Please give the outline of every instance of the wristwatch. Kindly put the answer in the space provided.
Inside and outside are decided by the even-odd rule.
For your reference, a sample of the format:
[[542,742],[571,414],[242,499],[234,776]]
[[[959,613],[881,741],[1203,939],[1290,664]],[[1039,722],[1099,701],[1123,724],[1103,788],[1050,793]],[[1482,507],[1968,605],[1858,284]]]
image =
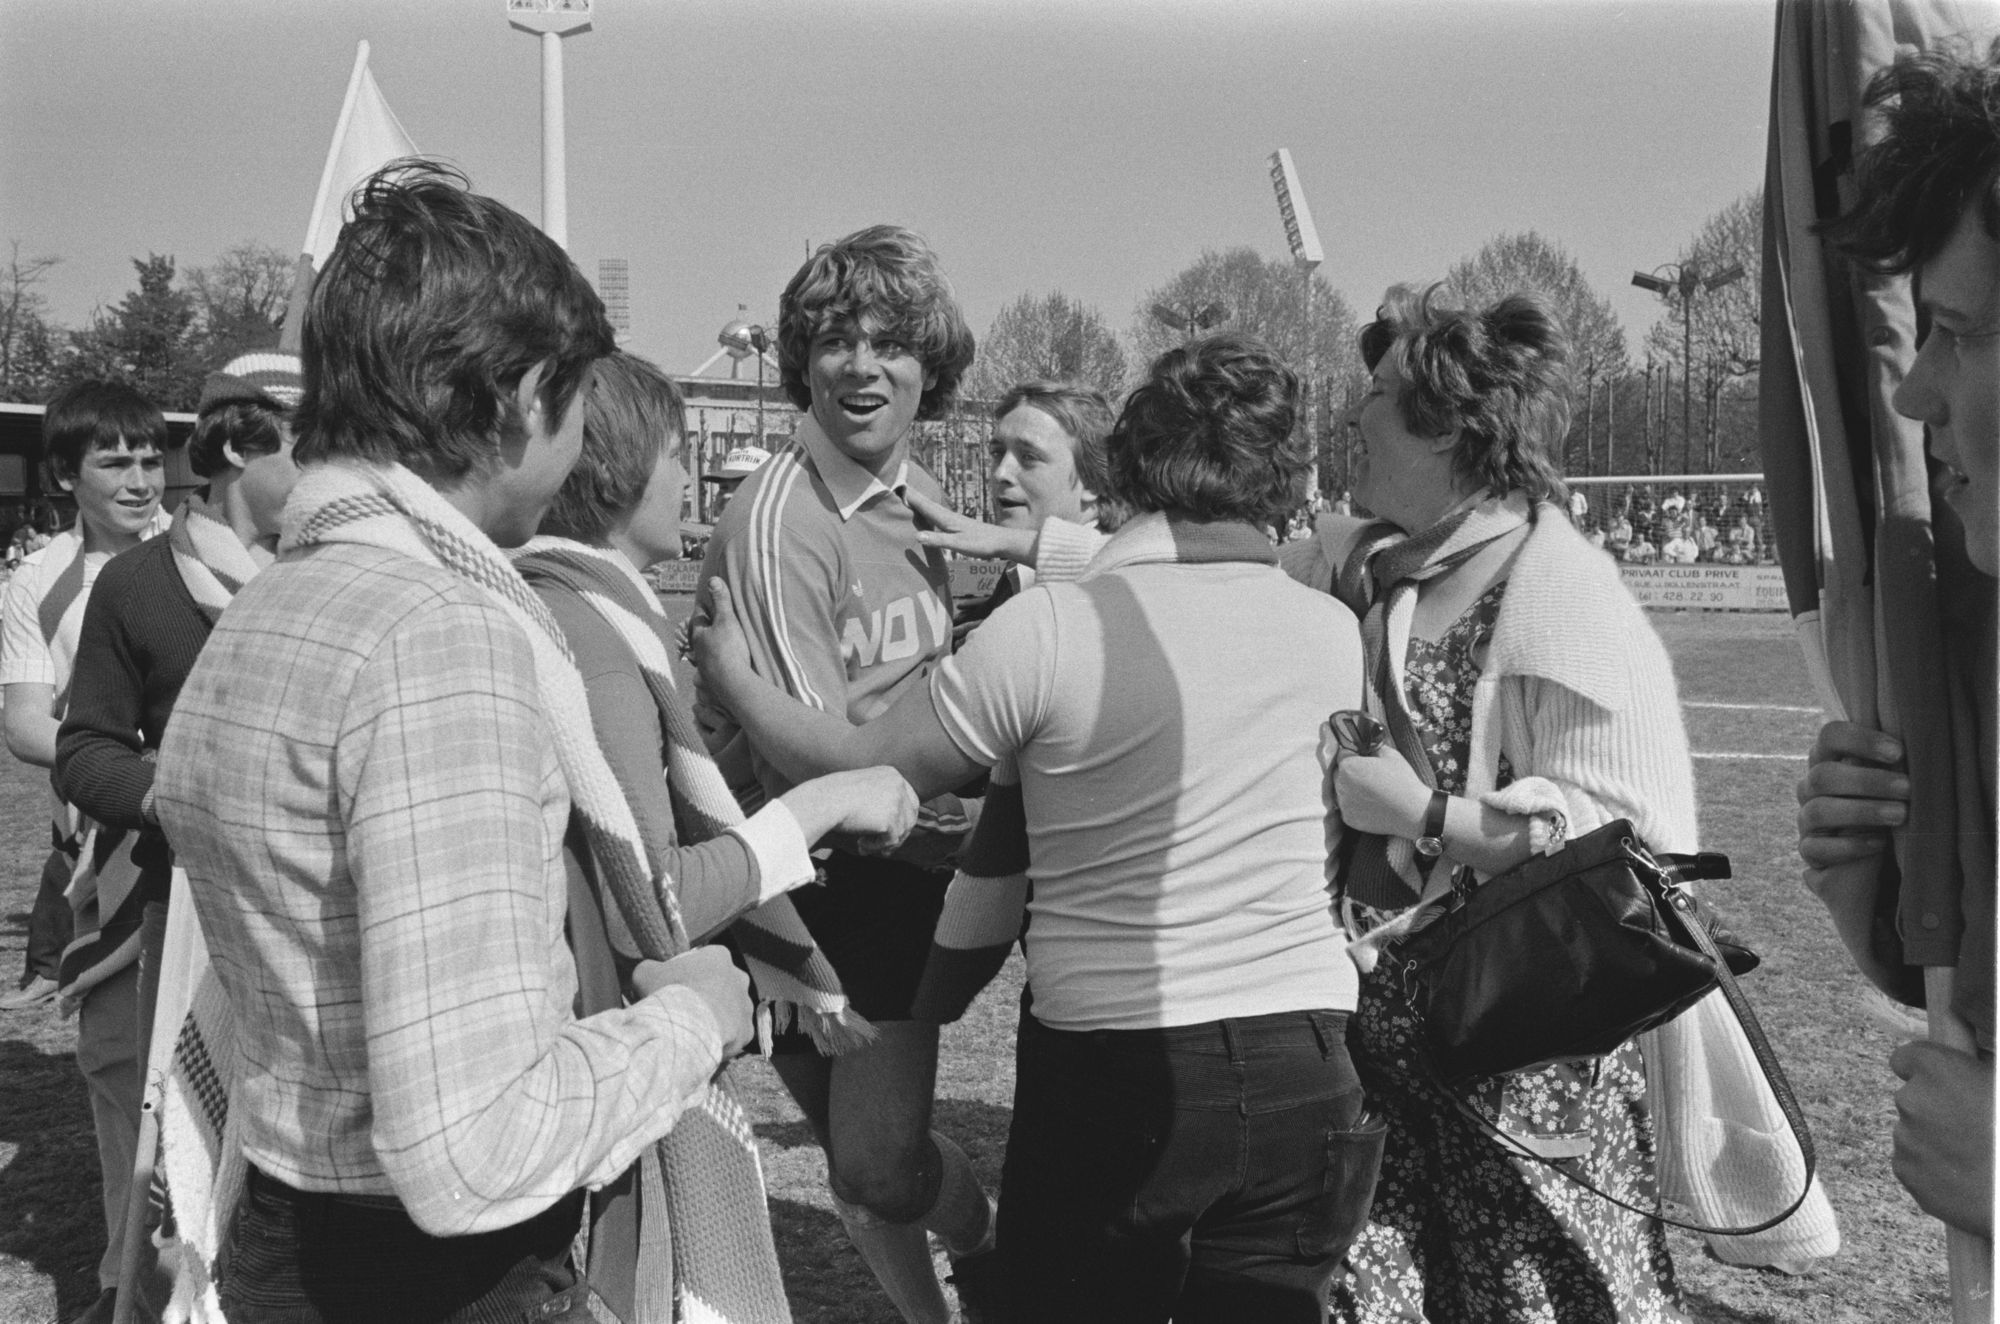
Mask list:
[[1421,830],[1415,841],[1415,849],[1422,856],[1433,859],[1442,855],[1444,849],[1443,834],[1449,797],[1443,790],[1434,790],[1425,814]]

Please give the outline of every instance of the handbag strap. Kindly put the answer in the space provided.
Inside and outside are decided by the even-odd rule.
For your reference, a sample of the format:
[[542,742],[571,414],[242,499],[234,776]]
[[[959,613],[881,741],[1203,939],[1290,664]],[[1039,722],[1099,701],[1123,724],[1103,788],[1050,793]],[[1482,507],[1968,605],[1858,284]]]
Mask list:
[[[1695,942],[1715,965],[1726,1001],[1737,1018],[1804,1158],[1805,1176],[1799,1194],[1781,1212],[1759,1223],[1742,1227],[1711,1227],[1675,1220],[1654,1209],[1641,1208],[1617,1198],[1552,1160],[1525,1148],[1477,1112],[1458,1093],[1444,1088],[1456,1108],[1511,1154],[1533,1160],[1614,1205],[1680,1229],[1706,1235],[1745,1236],[1768,1230],[1791,1216],[1809,1196],[1816,1167],[1816,1154],[1804,1114],[1747,998],[1697,912],[1693,898],[1676,882],[1668,887],[1668,901],[1678,911]],[[1729,876],[1726,857],[1706,852],[1699,856],[1660,856],[1656,861],[1676,879]],[[1720,860],[1720,872],[1710,872],[1711,862]]]

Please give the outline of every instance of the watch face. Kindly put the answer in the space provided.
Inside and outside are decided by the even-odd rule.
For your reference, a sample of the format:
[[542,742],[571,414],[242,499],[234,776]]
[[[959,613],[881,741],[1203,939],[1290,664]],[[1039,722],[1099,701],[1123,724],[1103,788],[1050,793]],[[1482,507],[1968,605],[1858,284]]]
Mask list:
[[1416,838],[1415,847],[1418,852],[1428,857],[1434,858],[1441,855],[1443,851],[1443,844],[1441,838],[1430,836]]

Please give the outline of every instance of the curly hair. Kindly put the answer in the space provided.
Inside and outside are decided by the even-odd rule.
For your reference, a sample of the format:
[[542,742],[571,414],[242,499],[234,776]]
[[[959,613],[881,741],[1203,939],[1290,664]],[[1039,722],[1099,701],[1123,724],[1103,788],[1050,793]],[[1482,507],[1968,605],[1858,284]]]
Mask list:
[[947,411],[974,357],[975,341],[934,253],[922,237],[903,227],[876,224],[819,248],[793,276],[780,298],[778,344],[781,386],[800,411],[811,410],[811,391],[806,379],[812,339],[829,326],[848,321],[866,324],[871,331],[903,339],[935,381],[920,397],[917,419],[939,418]]
[[555,419],[564,417],[595,362],[615,349],[614,335],[600,299],[560,246],[517,213],[495,200],[472,193],[462,173],[418,158],[393,161],[365,181],[353,199],[353,212],[310,296],[302,342],[304,393],[295,413],[296,459],[302,464],[338,457],[401,463],[429,481],[458,479],[496,463],[500,441],[521,425],[514,396],[521,379],[539,362],[551,364],[541,389]]
[[1434,283],[1419,291],[1403,285],[1391,288],[1376,320],[1361,332],[1362,355],[1371,365],[1387,355],[1405,382],[1397,405],[1406,426],[1420,436],[1460,435],[1452,454],[1454,470],[1461,478],[1500,493],[1524,490],[1532,499],[1566,506],[1567,491],[1557,456],[1570,419],[1569,342],[1559,318],[1539,294],[1509,294],[1474,312],[1446,303],[1442,284]]
[[1856,158],[1859,198],[1852,210],[1820,227],[1823,237],[1867,269],[1887,276],[1911,272],[1942,250],[1967,208],[1976,204],[1985,234],[2000,241],[2000,38],[1983,50],[1964,43],[1901,56],[1870,79],[1863,106],[1880,111],[1887,131]]
[[1297,376],[1262,340],[1236,333],[1221,333],[1167,351],[1152,364],[1147,380],[1131,393],[1106,443],[1111,495],[1136,512],[1169,511],[1198,520],[1243,520],[1262,525],[1280,521],[1303,501],[1314,448],[1299,422],[1300,385]]
[[683,445],[685,409],[683,394],[676,383],[651,362],[622,350],[598,362],[584,404],[583,438],[579,459],[541,522],[541,533],[602,545],[612,528],[639,506],[664,454],[679,453]]

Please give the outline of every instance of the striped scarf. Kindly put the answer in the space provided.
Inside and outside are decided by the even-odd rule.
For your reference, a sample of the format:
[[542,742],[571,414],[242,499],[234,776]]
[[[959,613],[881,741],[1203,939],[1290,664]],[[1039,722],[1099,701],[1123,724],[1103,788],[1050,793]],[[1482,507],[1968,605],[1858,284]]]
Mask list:
[[[57,537],[49,546],[48,554],[67,556],[67,560],[37,607],[38,625],[45,645],[52,650],[64,618],[72,606],[85,591],[86,559],[81,528],[70,534]],[[60,714],[66,707],[71,677],[65,675],[54,697],[53,711]]]
[[[1028,829],[1017,767],[1010,762],[995,768],[983,813],[960,857],[958,871],[949,887],[913,1005],[914,1018],[941,1023],[955,1022],[1003,965],[1014,941],[1021,936],[1030,893]],[[1276,551],[1267,535],[1249,524],[1223,521],[1203,523],[1154,512],[1129,520],[1092,561],[1092,575],[1132,565],[1246,562],[1276,565]]]
[[[1403,666],[1421,583],[1455,569],[1497,539],[1530,522],[1528,498],[1519,492],[1504,496],[1482,495],[1477,503],[1462,506],[1420,533],[1409,535],[1383,520],[1363,528],[1336,575],[1333,594],[1360,617],[1365,667],[1370,678],[1368,701],[1370,713],[1383,722],[1395,747],[1427,787],[1438,784],[1405,694]],[[1358,833],[1341,885],[1351,899],[1379,909],[1400,909],[1414,904],[1421,895],[1429,861],[1420,862],[1410,840]]]
[[188,494],[177,511],[167,535],[175,566],[197,606],[212,627],[238,590],[274,559],[271,552],[260,545],[246,547],[232,527],[210,508],[202,491]]
[[[688,937],[670,879],[656,878],[649,850],[625,796],[595,740],[584,684],[554,616],[500,549],[431,487],[403,467],[330,464],[306,471],[289,500],[282,550],[339,542],[372,545],[442,567],[486,591],[520,626],[533,651],[540,701],[572,801],[572,821],[580,830],[597,875],[620,904],[645,955],[667,957],[687,949]],[[648,1176],[656,1164],[660,1179],[648,1182],[648,1216],[641,1216],[653,1254],[641,1253],[638,1315],[644,1320],[699,1322],[789,1318],[768,1231],[769,1222],[754,1137],[740,1105],[721,1083],[713,1083],[641,1165]],[[682,801],[707,824],[720,828],[730,802],[710,764],[714,786],[683,767]]]
[[[72,940],[62,955],[58,978],[67,1006],[81,1000],[88,992],[139,959],[138,915],[122,913],[141,875],[131,853],[139,833],[85,821],[76,863],[66,893],[74,915]],[[185,498],[167,533],[177,571],[211,628],[238,589],[272,560],[268,550],[245,547],[232,528],[212,513],[199,492]],[[77,553],[41,605],[41,626],[49,639],[82,586],[84,561],[79,540]]]
[[[698,844],[744,821],[742,812],[707,750],[687,701],[679,694],[672,672],[673,630],[656,597],[641,586],[614,554],[558,538],[537,538],[517,553],[516,567],[530,583],[544,580],[573,592],[616,632],[640,665],[667,734],[667,784],[682,840]],[[774,1011],[778,1029],[796,1020],[824,1053],[837,1054],[872,1042],[874,1029],[849,1007],[836,975],[787,898],[779,897],[743,915],[731,926],[731,939],[750,967],[760,1002]],[[643,954],[657,958],[664,945],[649,893],[614,897]],[[664,843],[648,842],[649,859],[665,860]]]

